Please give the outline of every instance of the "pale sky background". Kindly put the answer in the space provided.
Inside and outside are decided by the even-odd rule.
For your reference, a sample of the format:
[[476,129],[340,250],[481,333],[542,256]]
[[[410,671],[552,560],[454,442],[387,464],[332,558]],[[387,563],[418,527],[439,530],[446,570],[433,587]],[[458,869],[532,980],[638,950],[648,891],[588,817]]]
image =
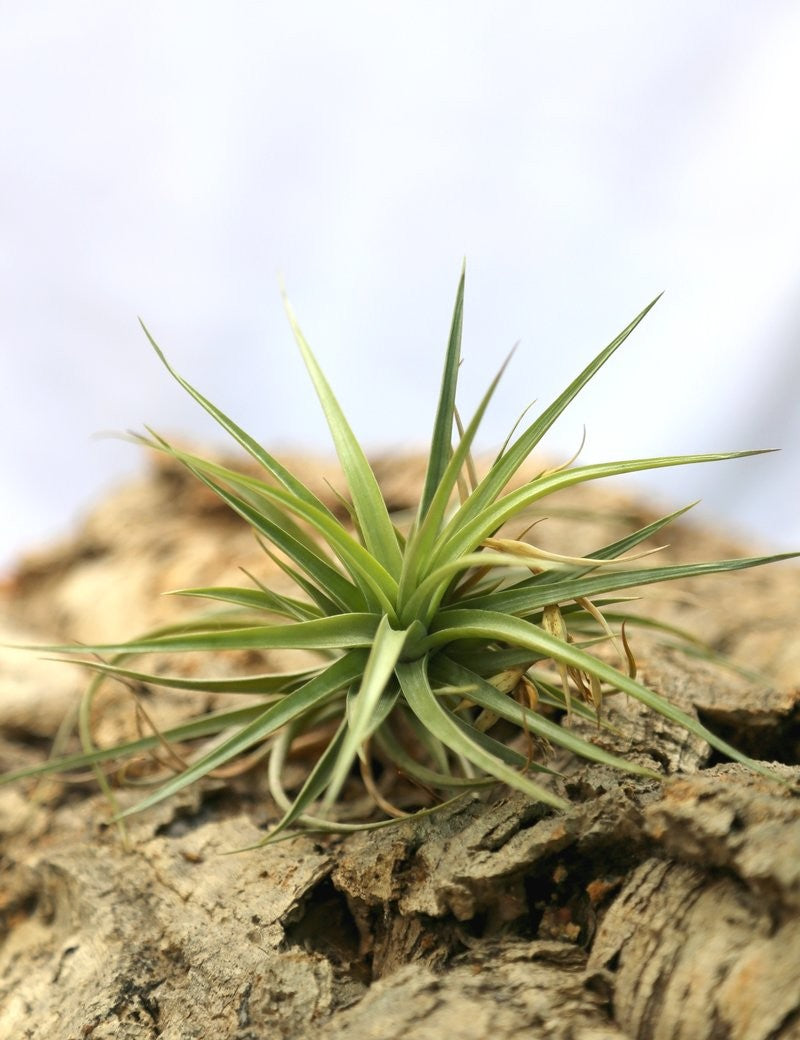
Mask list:
[[72,525],[90,502],[141,464],[135,447],[91,438],[96,431],[142,426],[214,439],[209,419],[166,377],[135,320],[140,314],[179,369],[265,443],[328,450],[327,434],[284,319],[277,280],[282,272],[299,318],[357,432],[372,449],[420,447],[428,435],[461,258],[468,263],[462,401],[468,413],[513,343],[521,344],[486,425],[484,446],[497,446],[531,398],[546,404],[655,294],[667,293],[643,326],[569,410],[545,444],[553,454],[572,454],[585,422],[589,438],[581,461],[756,447],[782,447],[780,455],[630,478],[669,505],[703,497],[699,517],[754,537],[764,547],[800,548],[800,132],[800,5],[794,0],[627,2],[253,2],[0,2],[0,565]]

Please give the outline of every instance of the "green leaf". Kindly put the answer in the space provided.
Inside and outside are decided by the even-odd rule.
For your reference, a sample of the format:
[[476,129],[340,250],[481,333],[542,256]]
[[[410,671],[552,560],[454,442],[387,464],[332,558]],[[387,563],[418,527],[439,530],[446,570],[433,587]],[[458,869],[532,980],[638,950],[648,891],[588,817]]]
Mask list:
[[[509,356],[490,385],[468,427],[452,455],[440,479],[425,517],[421,524],[413,533],[406,549],[398,594],[398,607],[401,617],[401,623],[409,624],[418,617],[419,609],[418,604],[421,594],[419,587],[420,573],[424,570],[445,516],[448,504],[484,414],[509,361]],[[452,574],[463,568],[457,562]],[[519,561],[514,561],[514,566],[519,566]]]
[[469,735],[456,722],[451,713],[444,709],[431,689],[427,674],[427,658],[421,658],[415,661],[397,664],[397,675],[404,695],[409,706],[423,724],[446,745],[490,775],[535,799],[558,809],[567,809],[570,804],[553,792],[537,784],[489,752]]
[[321,616],[319,609],[312,605],[272,591],[266,588],[221,587],[202,587],[171,590],[170,595],[208,599],[281,616],[295,620],[305,620]]
[[367,548],[393,577],[399,578],[402,561],[401,553],[389,514],[373,472],[303,334],[287,299],[285,299],[286,312],[295,338],[315,387],[333,438],[334,444],[347,481],[358,520]]
[[480,610],[454,610],[436,622],[428,642],[429,649],[436,649],[450,642],[468,638],[481,638],[501,641],[532,650],[552,659],[593,675],[621,691],[628,694],[669,720],[678,724],[733,760],[744,764],[762,775],[776,780],[775,774],[756,761],[743,754],[709,730],[699,722],[654,692],[604,662],[553,636],[525,620]]
[[[308,550],[242,498],[222,486],[210,474],[219,469],[176,449],[172,449],[172,454],[234,510],[287,554],[333,598],[352,610],[358,606],[354,600],[363,599],[358,590],[315,551]],[[373,591],[383,605],[389,605],[396,594],[396,583],[380,564],[354,539],[348,534],[338,521],[285,491],[260,484],[257,492],[268,500],[300,516],[315,528],[351,572]],[[250,487],[257,482],[249,481]]]
[[499,552],[476,552],[462,555],[432,571],[415,589],[406,606],[403,620],[409,623],[415,619],[424,624],[438,611],[444,594],[450,585],[454,576],[473,567],[500,568],[520,570],[520,556]]
[[419,523],[425,518],[434,495],[439,487],[452,453],[452,437],[454,425],[454,415],[458,374],[461,357],[461,347],[465,277],[465,264],[463,264],[458,286],[438,404],[426,474],[419,509]]
[[[257,541],[264,552],[308,597],[308,601],[305,606],[305,611],[300,609],[300,601],[285,597],[295,608],[294,616],[298,620],[315,616],[333,615],[340,612],[341,606],[332,599],[312,581],[270,549],[266,542],[257,537]],[[367,598],[361,595],[362,602],[351,604],[350,609],[365,609],[367,605]],[[261,581],[251,575],[248,571],[244,571],[263,591],[269,592]]]
[[[345,531],[338,521],[329,518],[288,493],[278,489],[271,489],[265,486],[262,492],[264,496],[284,505],[287,509],[298,514],[316,529],[350,572],[361,588],[369,590],[373,596],[387,612],[393,612],[393,604],[398,589],[394,579],[371,553]],[[257,510],[252,510],[248,504],[223,488],[214,481],[201,475],[201,479],[236,511],[286,551],[279,535],[266,525]],[[305,568],[330,595],[339,598],[338,594],[345,579],[330,567],[326,577],[318,577],[319,566],[314,564],[312,559]],[[301,559],[295,554],[294,559],[302,567]]]
[[170,374],[204,409],[227,432],[288,491],[312,506],[324,512],[329,512],[323,503],[297,478],[258,443],[197,390],[173,368],[145,325],[140,319],[141,326],[151,345],[164,366]]
[[[449,716],[469,740],[477,744],[490,754],[506,763],[519,769],[555,776],[563,776],[558,772],[535,761],[530,760],[518,752],[466,722],[452,711]],[[473,696],[471,691],[467,696],[472,701]]]
[[[698,504],[694,502],[654,521],[622,538],[590,552],[585,555],[598,559],[614,559],[626,553],[657,533]],[[570,573],[549,571],[543,571],[539,574],[528,577],[525,581],[520,583],[529,586],[534,583],[539,584],[579,577],[590,572],[593,568],[588,567],[576,568]]]
[[[471,670],[457,664],[446,655],[442,654],[435,659],[434,675],[444,683],[472,685],[470,697],[477,705],[584,759],[597,762],[629,773],[661,779],[658,773],[606,751],[565,728],[524,706],[508,696],[500,693],[493,685]],[[595,714],[587,711],[581,713],[584,718],[593,718]],[[577,703],[574,707],[578,709],[582,706]]]
[[[302,788],[279,821],[261,841],[241,851],[254,850],[295,835],[287,829],[295,822],[302,823],[304,833],[350,833],[377,830],[395,826],[401,823],[401,819],[386,819],[368,823],[355,824],[339,821],[331,821],[308,815],[306,811],[321,795],[327,785],[343,739],[345,722],[336,734],[317,762]],[[428,809],[419,809],[413,816],[418,819],[451,805],[466,796],[460,794],[446,802]]]
[[471,777],[462,777],[433,770],[421,764],[405,750],[402,744],[393,733],[390,724],[386,723],[375,733],[375,742],[400,771],[422,785],[436,789],[472,789],[488,783],[495,784],[495,778],[482,779]]
[[377,628],[358,694],[353,698],[348,721],[348,726],[330,782],[325,803],[329,808],[338,796],[354,760],[364,742],[379,723],[377,719],[377,705],[393,673],[406,642],[408,631],[394,631],[384,617]]
[[[149,427],[145,427],[149,436],[137,433],[129,434],[127,438],[149,450],[165,454],[180,462],[196,476],[198,470],[222,480],[225,484],[258,510],[265,518],[276,524],[296,541],[325,560],[325,555],[318,542],[281,507],[268,500],[261,492],[274,486],[257,477],[179,449]],[[321,511],[328,509],[324,503],[320,503]]]
[[151,673],[93,660],[71,659],[58,659],[60,662],[85,668],[112,677],[126,678],[149,685],[165,688],[216,694],[282,695],[289,692],[319,673],[319,668],[299,671],[240,676],[194,678],[187,676]]
[[660,299],[660,293],[604,350],[600,352],[580,374],[498,459],[459,512],[458,525],[461,526],[478,515],[497,498],[549,429],[575,397],[633,331]]
[[294,719],[317,708],[355,679],[363,669],[367,657],[363,652],[353,651],[333,663],[323,672],[278,702],[269,706],[256,718],[182,772],[178,774],[136,805],[120,814],[120,818],[142,811],[175,794],[263,740]]
[[527,582],[483,596],[467,599],[442,611],[442,618],[462,608],[484,610],[511,615],[529,614],[546,606],[583,596],[590,596],[667,581],[751,568],[796,557],[798,553],[783,553],[769,556],[716,561],[594,574],[568,578],[546,584]]
[[345,649],[371,646],[381,617],[373,614],[353,613],[283,625],[259,626],[219,631],[202,631],[193,633],[156,636],[118,644],[34,646],[23,647],[48,652],[78,654],[84,653],[111,654],[115,653],[136,654],[152,652],[177,652],[255,649],[302,649],[306,650]]
[[535,501],[564,488],[594,480],[654,469],[737,459],[765,453],[762,449],[752,451],[647,458],[589,465],[550,474],[531,481],[490,505],[464,524],[464,515],[459,511],[442,534],[441,547],[431,560],[430,570],[473,549],[496,531],[507,521],[518,515]]
[[302,787],[284,814],[263,840],[258,843],[256,847],[261,847],[273,842],[276,837],[295,822],[303,819],[306,810],[321,797],[329,783],[339,760],[347,729],[347,720],[343,719],[334,736],[311,770]]
[[165,740],[171,743],[180,743],[218,734],[230,728],[246,725],[263,712],[263,705],[257,705],[206,714],[190,721],[163,731],[160,735],[155,735],[101,749],[50,758],[43,762],[0,775],[0,786],[23,779],[52,774],[68,773],[99,765],[105,762],[114,762],[157,747]]

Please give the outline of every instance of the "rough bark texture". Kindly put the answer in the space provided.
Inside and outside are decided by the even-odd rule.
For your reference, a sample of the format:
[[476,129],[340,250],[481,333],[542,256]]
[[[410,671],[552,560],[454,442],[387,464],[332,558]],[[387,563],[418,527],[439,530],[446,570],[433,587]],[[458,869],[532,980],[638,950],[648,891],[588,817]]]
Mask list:
[[[107,820],[106,804],[90,785],[49,782],[0,789],[0,1038],[40,1040],[127,1038],[258,1040],[265,1038],[456,1040],[543,1038],[550,1040],[789,1040],[800,1037],[800,803],[795,791],[728,764],[714,764],[704,746],[617,696],[608,710],[626,734],[614,747],[662,769],[665,783],[633,780],[600,767],[567,767],[572,809],[559,817],[499,788],[485,798],[466,797],[440,814],[373,834],[322,840],[304,837],[254,852],[227,855],[258,840],[275,809],[257,784],[210,782],[134,820],[126,849]],[[156,595],[167,588],[231,580],[239,564],[264,572],[263,559],[241,527],[174,469],[165,466],[102,504],[74,538],[23,563],[5,593],[1,641],[122,638],[185,607]],[[656,594],[646,604],[773,678],[770,687],[701,665],[635,638],[646,681],[794,780],[800,779],[800,642],[796,617],[800,571],[785,564]],[[6,650],[0,658],[0,771],[38,759],[82,685],[81,673]],[[621,532],[621,524],[652,519],[653,510],[622,495],[582,492],[562,496],[564,511],[573,517],[546,546],[586,552]],[[743,549],[683,524],[672,538],[673,554],[683,559],[744,554]],[[396,507],[412,503],[420,477],[420,463],[382,460],[377,471]],[[133,732],[125,691],[106,695],[98,733],[110,739]],[[155,698],[150,710],[163,725],[181,716],[188,694]],[[321,466],[308,464],[306,475],[335,506]]]

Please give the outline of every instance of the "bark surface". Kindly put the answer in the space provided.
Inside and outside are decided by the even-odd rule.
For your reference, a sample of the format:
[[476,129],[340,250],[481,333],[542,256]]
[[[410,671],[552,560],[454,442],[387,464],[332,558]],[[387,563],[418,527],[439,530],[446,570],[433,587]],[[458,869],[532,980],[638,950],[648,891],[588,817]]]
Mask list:
[[[276,810],[258,784],[209,782],[133,820],[126,848],[108,821],[108,806],[91,784],[48,782],[0,788],[0,1038],[31,1040],[345,1038],[491,1040],[792,1040],[800,1035],[800,801],[795,790],[711,758],[701,744],[619,696],[609,699],[609,716],[625,732],[613,747],[661,769],[665,783],[635,780],[597,766],[567,766],[571,810],[558,816],[500,788],[484,798],[466,797],[440,814],[369,834],[333,839],[302,837],[257,851],[228,854],[258,841]],[[239,564],[264,574],[263,558],[245,530],[171,466],[165,466],[102,504],[73,538],[22,563],[4,593],[1,642],[115,639],[175,616],[182,604],[158,596],[165,588],[233,581]],[[647,609],[691,629],[747,666],[772,677],[770,685],[716,669],[634,638],[645,681],[796,783],[800,780],[800,644],[796,614],[800,570],[788,564],[707,580],[648,596]],[[79,671],[6,650],[0,657],[0,771],[40,759],[84,681]],[[587,551],[656,515],[650,507],[620,494],[583,492],[560,497],[569,525],[559,524],[547,548]],[[685,560],[750,554],[701,529],[680,525],[672,539],[674,556]],[[397,508],[413,503],[421,474],[419,462],[386,459],[376,465],[387,495]],[[135,733],[127,693],[108,691],[98,722],[98,740]],[[147,705],[160,725],[182,717],[189,695],[172,694]],[[304,475],[335,509],[339,507],[323,479],[333,472],[309,461]]]

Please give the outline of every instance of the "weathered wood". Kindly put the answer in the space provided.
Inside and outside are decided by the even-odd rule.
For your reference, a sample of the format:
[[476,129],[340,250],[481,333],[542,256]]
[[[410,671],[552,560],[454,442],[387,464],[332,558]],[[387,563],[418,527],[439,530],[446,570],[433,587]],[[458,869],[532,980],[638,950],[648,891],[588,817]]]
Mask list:
[[[665,784],[622,777],[608,769],[562,761],[572,808],[559,816],[501,790],[463,799],[438,815],[347,839],[300,838],[258,851],[226,854],[258,840],[275,810],[257,782],[209,782],[133,821],[128,850],[104,823],[108,808],[91,786],[55,783],[0,789],[0,1038],[37,1040],[264,1039],[272,1037],[491,1040],[794,1040],[800,1033],[800,801],[794,791],[731,765],[713,765],[707,747],[621,696],[607,701],[608,716],[624,733],[614,738],[576,720],[576,728],[662,771]],[[71,542],[26,564],[7,591],[3,614],[46,638],[118,638],[183,608],[155,595],[169,586],[230,580],[237,564],[264,566],[248,535],[170,466],[103,505]],[[798,782],[800,699],[796,606],[800,571],[790,566],[737,575],[735,599],[704,578],[705,604],[656,596],[654,609],[730,650],[753,668],[773,668],[773,689],[657,649],[636,632],[633,641],[646,681],[756,754],[781,758],[784,777]],[[0,769],[34,759],[80,682],[69,668],[51,683],[34,658],[0,658],[6,705],[0,709]],[[584,490],[566,501],[581,513],[569,538],[586,552],[621,533],[620,516],[653,518],[645,507],[614,492],[606,497]],[[409,504],[423,472],[418,464],[386,459],[377,468],[397,505]],[[105,694],[100,737],[109,739],[136,732],[124,691]],[[672,540],[684,558],[737,554],[707,533],[681,525]],[[155,695],[148,707],[163,722],[181,717],[184,694]],[[316,490],[339,508],[319,473]],[[235,667],[264,664],[253,657]]]
[[697,1037],[761,1040],[796,1037],[800,1032],[800,811],[797,796],[745,773],[740,767],[726,766],[707,774],[670,782],[663,797],[645,808],[645,830],[669,858],[650,858],[633,872],[602,922],[589,957],[589,978],[602,978],[613,992],[614,1017],[622,1027],[640,1040],[693,1040]]
[[410,964],[376,983],[359,1004],[332,1017],[321,1030],[308,1035],[315,1040],[453,1040],[517,1040],[521,1037],[534,1037],[538,1040],[626,1040],[626,1034],[609,1022],[603,1000],[583,985],[584,955],[570,943],[510,940],[483,944],[455,958],[443,975]]

